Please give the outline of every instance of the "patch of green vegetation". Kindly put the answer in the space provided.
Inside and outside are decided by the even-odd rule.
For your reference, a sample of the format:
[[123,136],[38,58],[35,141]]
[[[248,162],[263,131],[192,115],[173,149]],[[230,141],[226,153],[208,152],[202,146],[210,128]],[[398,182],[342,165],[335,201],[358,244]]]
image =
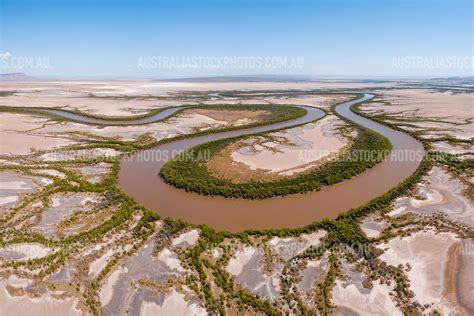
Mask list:
[[[472,169],[472,162],[465,162],[446,154],[444,161],[435,161],[430,157],[425,157],[416,171],[409,178],[388,192],[357,208],[342,214],[335,220],[326,219],[303,227],[291,229],[251,230],[239,233],[217,232],[204,225],[199,226],[200,236],[198,243],[184,252],[192,271],[188,277],[190,287],[205,304],[211,314],[226,314],[225,306],[237,302],[238,306],[247,307],[250,313],[277,315],[284,313],[279,305],[266,300],[236,285],[232,276],[221,267],[228,262],[229,256],[224,253],[215,266],[207,264],[202,254],[212,248],[223,244],[225,239],[238,239],[244,243],[249,243],[252,238],[278,236],[282,237],[297,236],[323,229],[328,233],[319,247],[309,249],[298,256],[302,258],[316,258],[329,251],[329,270],[322,282],[317,285],[316,306],[322,315],[330,315],[334,307],[331,301],[331,292],[336,280],[340,275],[340,267],[338,247],[344,246],[353,249],[372,266],[378,253],[371,246],[380,241],[368,239],[360,229],[358,223],[361,218],[371,213],[378,212],[383,213],[389,211],[392,203],[397,197],[408,194],[431,168],[434,163],[440,163],[462,171]],[[116,265],[120,265],[124,257],[133,255],[156,230],[154,223],[160,219],[159,215],[138,205],[132,198],[128,197],[117,188],[117,174],[119,167],[119,160],[107,161],[112,164],[112,170],[101,183],[92,184],[73,172],[69,171],[66,167],[72,164],[92,163],[79,160],[51,164],[44,169],[55,169],[66,174],[66,179],[57,179],[41,193],[46,198],[55,192],[67,192],[74,191],[103,193],[109,199],[120,206],[111,218],[94,228],[59,240],[50,240],[37,233],[6,228],[0,239],[0,247],[17,242],[37,242],[59,250],[44,258],[23,261],[9,261],[2,263],[3,267],[17,268],[22,266],[32,270],[41,268],[40,277],[53,273],[70,258],[80,255],[80,248],[98,243],[106,236],[121,229],[129,228],[134,216],[140,213],[141,217],[133,229],[134,246],[132,250],[115,256],[109,261],[96,280],[85,286],[85,290],[82,294],[92,314],[99,315],[101,309],[98,292],[103,281]],[[112,145],[122,152],[131,152],[157,144],[146,141],[136,144],[108,139],[96,139],[91,141],[87,148],[104,147],[104,143]],[[389,266],[385,270],[395,282],[395,291],[397,296],[410,301],[409,285],[402,269]],[[185,229],[191,225],[179,220],[162,218],[167,231],[172,235]],[[7,166],[3,169],[16,169],[28,174],[29,169],[40,169],[44,167]],[[297,313],[308,314],[312,312],[299,300]],[[211,274],[222,293],[212,291]],[[411,307],[407,308],[402,306],[404,313],[417,312]],[[394,237],[388,233],[383,238]],[[194,137],[195,134],[179,137]],[[291,299],[298,300],[297,295]]]
[[[318,190],[325,186],[331,185],[352,177],[381,162],[391,149],[391,144],[386,138],[379,134],[363,127],[357,127],[359,134],[350,150],[342,157],[315,170],[295,177],[285,178],[273,181],[253,181],[245,183],[234,183],[227,179],[218,178],[212,175],[204,166],[212,157],[231,144],[248,136],[220,140],[196,146],[182,153],[170,161],[161,169],[160,174],[165,182],[179,188],[205,195],[217,195],[232,198],[261,199]],[[367,153],[371,154],[371,158],[367,160]]]
[[[166,107],[150,110],[142,115],[120,116],[108,116],[96,115],[82,111],[50,107],[24,107],[0,106],[0,112],[4,112],[24,114],[29,114],[45,116],[58,121],[69,121],[78,122],[83,124],[96,125],[128,125],[127,122],[131,125],[142,125],[166,121],[190,109],[208,109],[236,111],[241,110],[261,110],[271,113],[263,116],[259,122],[245,125],[251,127],[263,125],[265,120],[270,120],[265,124],[270,124],[302,116],[307,112],[303,109],[298,107],[293,107],[286,105],[276,105],[262,104],[234,105],[218,104],[214,105],[200,104],[198,105],[183,105],[177,108],[177,110],[168,116],[148,122],[142,122],[138,123],[132,122],[148,118],[174,107]],[[85,122],[75,118],[72,116],[80,116],[86,118],[103,121],[104,122]],[[54,112],[57,111],[63,112],[67,115],[73,115],[70,117],[64,117]],[[234,126],[237,128],[244,128],[241,126]]]
[[[270,112],[265,118],[256,122],[240,126],[228,126],[198,131],[191,134],[183,134],[170,138],[163,139],[150,146],[144,147],[141,149],[149,148],[158,145],[173,142],[179,140],[212,134],[218,132],[224,132],[257,127],[268,125],[290,120],[296,119],[305,115],[307,112],[304,108],[287,105],[267,105],[257,105],[258,109],[248,104],[250,110],[262,110]],[[231,106],[223,106],[225,107],[229,107],[233,109],[246,109],[245,106],[240,106],[239,104],[238,108]],[[221,107],[216,106],[216,110]],[[215,106],[209,106],[214,108]]]
[[[58,111],[63,112],[67,115],[69,114],[74,115],[78,115],[87,118],[99,120],[110,121],[104,123],[108,125],[113,125],[113,121],[121,121],[125,122],[130,121],[144,119],[156,115],[165,110],[172,108],[173,107],[166,107],[155,109],[150,110],[143,114],[138,115],[124,116],[111,116],[97,115],[86,112],[80,111],[76,109],[64,109],[60,107],[22,107],[4,106],[0,106],[0,112],[4,112],[26,114],[32,114],[37,115],[46,116],[59,121],[78,121],[71,117],[67,118],[53,112],[54,111]],[[82,122],[85,124],[94,124],[90,123]]]
[[453,172],[470,176],[474,175],[474,159],[459,159],[460,155],[456,155],[435,151],[430,151],[429,154],[430,158],[435,162],[442,165],[446,166],[449,170]]
[[319,284],[316,290],[317,295],[317,299],[316,304],[319,311],[321,315],[331,315],[333,310],[335,306],[331,303],[332,293],[332,288],[335,286],[336,278],[340,276],[340,261],[336,253],[332,253],[329,257],[329,262],[330,264],[328,272],[323,282]]

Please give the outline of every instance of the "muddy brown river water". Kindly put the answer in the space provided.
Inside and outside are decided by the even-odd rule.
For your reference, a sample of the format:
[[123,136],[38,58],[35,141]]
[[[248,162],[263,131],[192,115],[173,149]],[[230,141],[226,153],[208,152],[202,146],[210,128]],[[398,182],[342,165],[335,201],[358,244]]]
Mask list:
[[308,114],[298,119],[273,125],[230,132],[219,133],[177,141],[141,152],[132,157],[121,162],[119,177],[119,185],[122,190],[149,209],[155,210],[162,216],[176,217],[195,224],[207,224],[216,229],[234,231],[249,229],[260,229],[298,227],[327,217],[334,218],[340,213],[359,206],[386,192],[410,176],[416,169],[421,161],[424,152],[422,144],[410,136],[357,115],[350,110],[351,105],[366,101],[374,96],[366,95],[360,99],[338,105],[335,110],[348,119],[367,127],[387,137],[393,145],[393,153],[419,153],[414,157],[398,157],[391,156],[381,163],[357,176],[319,191],[263,200],[225,199],[227,198],[204,196],[175,188],[164,183],[158,174],[160,169],[174,153],[202,143],[229,137],[255,133],[282,127],[288,127],[311,121],[324,115],[322,111],[312,108],[307,108]]
[[[357,115],[350,109],[352,105],[372,99],[373,95],[367,94],[359,99],[343,103],[336,107],[337,112],[348,119],[373,130],[388,138],[393,146],[392,154],[379,164],[357,176],[319,191],[261,200],[228,199],[220,197],[204,196],[175,188],[164,183],[159,175],[160,168],[171,158],[179,152],[209,141],[267,131],[279,128],[285,128],[313,121],[324,116],[324,111],[306,106],[307,114],[297,119],[264,126],[228,132],[222,132],[180,140],[142,151],[124,159],[121,163],[119,174],[119,187],[138,202],[148,208],[157,211],[160,215],[178,218],[194,224],[206,224],[218,230],[240,231],[248,229],[262,229],[296,227],[320,220],[326,217],[335,218],[338,214],[359,206],[385,193],[410,176],[419,165],[424,155],[423,145],[411,136]],[[135,124],[132,120],[127,124]],[[75,116],[76,121],[81,119]],[[171,109],[167,114],[172,114]]]

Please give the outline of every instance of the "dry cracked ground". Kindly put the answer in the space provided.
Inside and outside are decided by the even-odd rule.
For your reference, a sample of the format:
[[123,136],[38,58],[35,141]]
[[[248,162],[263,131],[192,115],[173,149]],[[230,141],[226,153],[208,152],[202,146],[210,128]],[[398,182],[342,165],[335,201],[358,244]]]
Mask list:
[[[281,314],[390,315],[417,314],[474,315],[474,219],[473,184],[474,88],[472,83],[444,81],[374,82],[274,82],[188,83],[144,81],[37,81],[29,82],[2,81],[0,105],[19,107],[58,107],[96,115],[123,116],[144,114],[152,108],[190,104],[295,104],[319,107],[329,114],[317,122],[236,143],[220,153],[208,167],[214,175],[245,181],[261,177],[272,179],[298,174],[320,166],[349,148],[355,133],[331,112],[331,106],[350,99],[362,92],[373,92],[377,97],[357,108],[360,112],[412,134],[430,147],[430,167],[408,193],[393,199],[389,204],[346,223],[312,225],[301,231],[248,232],[240,234],[221,233],[204,226],[189,225],[178,220],[162,218],[136,204],[116,188],[116,173],[120,156],[163,139],[209,129],[258,121],[260,113],[240,111],[189,110],[163,122],[134,126],[93,126],[27,113],[0,112],[0,315],[129,315]],[[297,159],[303,149],[320,150],[322,156]],[[351,243],[345,229],[358,236],[361,243]]]

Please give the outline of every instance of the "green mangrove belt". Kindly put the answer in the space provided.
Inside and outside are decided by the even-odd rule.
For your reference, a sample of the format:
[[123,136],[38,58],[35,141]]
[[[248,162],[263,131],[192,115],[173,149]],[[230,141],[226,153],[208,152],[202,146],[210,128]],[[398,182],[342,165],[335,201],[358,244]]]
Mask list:
[[[241,105],[235,105],[217,104],[215,105],[201,104],[199,105],[185,105],[178,107],[167,107],[151,110],[146,113],[141,115],[123,116],[115,116],[111,117],[92,114],[75,110],[47,107],[24,107],[0,106],[0,112],[35,114],[48,117],[60,121],[71,121],[85,124],[114,125],[139,125],[160,122],[176,116],[187,110],[196,109],[224,110],[235,111],[244,110],[255,111],[259,110],[267,113],[261,116],[259,121],[245,125],[245,127],[251,127],[269,124],[298,118],[306,114],[306,110],[300,107],[285,105],[253,104]],[[231,127],[219,129],[239,129],[243,127],[239,126],[231,126]]]
[[354,126],[358,131],[358,135],[355,139],[353,145],[345,154],[337,159],[309,172],[296,176],[270,181],[251,181],[244,183],[234,183],[227,179],[218,178],[209,173],[205,165],[215,155],[231,143],[249,136],[240,137],[220,140],[199,145],[188,150],[179,155],[164,165],[159,173],[165,182],[175,187],[205,195],[220,196],[231,198],[261,199],[319,190],[325,186],[329,186],[350,178],[361,173],[365,170],[372,167],[383,160],[392,148],[391,143],[383,136],[369,129],[359,126]]

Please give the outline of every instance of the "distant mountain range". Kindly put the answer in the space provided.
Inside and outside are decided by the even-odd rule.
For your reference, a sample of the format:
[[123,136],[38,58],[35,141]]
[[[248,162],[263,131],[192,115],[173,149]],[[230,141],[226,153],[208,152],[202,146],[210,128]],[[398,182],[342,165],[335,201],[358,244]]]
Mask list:
[[311,77],[303,75],[277,75],[264,74],[260,75],[247,75],[225,76],[199,77],[183,78],[177,78],[162,80],[158,81],[174,81],[179,82],[183,81],[190,82],[277,82],[300,81],[311,81]]

